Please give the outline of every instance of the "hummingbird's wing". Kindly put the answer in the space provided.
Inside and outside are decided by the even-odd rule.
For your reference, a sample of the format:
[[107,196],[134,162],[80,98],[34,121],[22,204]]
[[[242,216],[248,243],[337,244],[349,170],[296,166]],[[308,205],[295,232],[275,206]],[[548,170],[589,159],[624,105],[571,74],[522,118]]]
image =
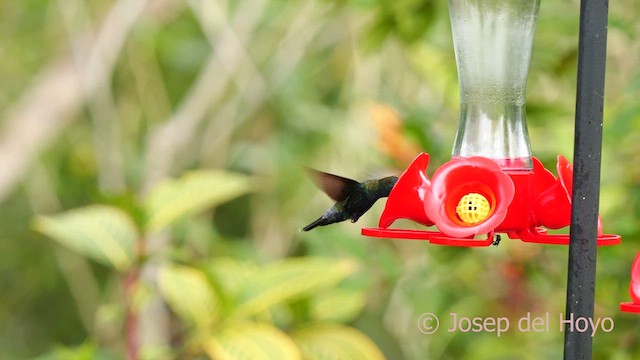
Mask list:
[[308,168],[306,169],[314,183],[330,197],[337,202],[346,200],[353,188],[359,186],[358,182],[354,180]]

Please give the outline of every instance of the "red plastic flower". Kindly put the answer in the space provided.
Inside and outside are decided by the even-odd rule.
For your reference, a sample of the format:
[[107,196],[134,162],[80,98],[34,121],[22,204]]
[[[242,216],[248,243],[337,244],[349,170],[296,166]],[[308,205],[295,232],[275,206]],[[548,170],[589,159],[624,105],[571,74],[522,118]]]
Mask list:
[[558,160],[556,168],[558,173],[558,180],[547,170],[543,166],[538,160],[534,158],[535,186],[535,193],[540,194],[535,201],[534,212],[537,220],[535,225],[541,225],[547,228],[554,229],[558,229],[570,225],[572,184],[573,172],[572,166],[563,156],[558,156]]
[[379,221],[379,227],[385,229],[389,227],[396,219],[408,219],[427,226],[431,226],[434,224],[426,215],[424,211],[424,200],[426,195],[429,191],[430,183],[425,172],[429,162],[429,155],[425,153],[421,153],[414,160],[404,173],[400,177],[398,181],[390,193],[383,212]]
[[640,252],[638,252],[633,262],[631,272],[630,293],[632,299],[635,304],[640,304]]
[[[425,213],[435,224],[441,232],[449,236],[463,238],[493,231],[506,218],[508,207],[514,196],[515,188],[512,180],[494,161],[483,157],[470,157],[454,159],[443,165],[435,172],[431,181],[430,192],[425,200]],[[471,221],[462,215],[460,209],[468,205],[463,203],[467,197],[484,199],[481,202],[488,202],[488,207],[478,221]],[[470,202],[469,206],[475,209],[476,205]]]
[[[573,177],[573,166],[564,156],[558,155],[556,168],[558,173],[558,178],[556,179],[546,170],[538,160],[534,158],[535,184],[536,185],[535,192],[540,194],[537,198],[535,202],[534,212],[536,217],[536,225],[540,225],[552,229],[557,229],[569,226],[571,221]],[[597,227],[598,235],[602,235],[602,220],[598,214],[597,221]],[[549,177],[554,181],[550,181]]]

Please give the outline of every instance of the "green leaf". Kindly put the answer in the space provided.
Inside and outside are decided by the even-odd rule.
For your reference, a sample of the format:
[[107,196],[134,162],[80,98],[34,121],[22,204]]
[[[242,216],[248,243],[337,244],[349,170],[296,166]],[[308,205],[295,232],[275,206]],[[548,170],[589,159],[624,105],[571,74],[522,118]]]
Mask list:
[[107,206],[96,205],[72,210],[53,216],[37,216],[33,225],[36,230],[50,237],[65,246],[81,254],[104,264],[109,265],[120,271],[124,271],[134,263],[136,240],[138,236],[134,223],[128,215],[119,209]]
[[208,282],[204,273],[197,269],[185,266],[170,266],[160,269],[158,276],[158,281],[160,292],[173,311],[184,321],[201,329],[207,329],[211,327],[216,319],[218,307],[217,299]]
[[302,329],[295,332],[291,335],[293,339],[298,345],[305,360],[325,360],[329,359],[352,360],[384,360],[385,358],[380,349],[365,335],[359,331],[353,328],[339,325],[323,324]]
[[237,317],[244,317],[254,315],[282,302],[294,299],[304,295],[320,291],[334,286],[357,270],[353,262],[331,259],[309,258],[295,258],[267,265],[250,280],[245,284],[244,288],[240,291],[236,300],[237,306],[233,315]]
[[230,258],[217,258],[205,269],[212,278],[215,283],[223,293],[229,296],[236,296],[241,290],[245,288],[247,283],[261,271],[255,263],[246,261],[240,261]]
[[59,346],[50,352],[32,359],[35,360],[114,360],[119,358],[105,351],[98,348],[95,344],[89,343],[84,343],[75,347],[63,347]]
[[176,180],[167,180],[155,186],[145,198],[144,207],[146,214],[146,229],[150,232],[158,231],[170,225],[177,220],[185,216],[199,212],[230,200],[246,193],[250,190],[250,182],[246,176],[229,172],[214,170],[200,170],[191,172]]
[[299,350],[294,342],[287,335],[277,328],[271,325],[263,323],[243,323],[238,325],[228,327],[205,343],[205,351],[210,358],[218,360],[236,360],[240,359],[261,360],[300,360],[301,358]]
[[318,296],[312,300],[311,311],[313,319],[320,321],[329,321],[342,323],[346,323],[352,321],[360,315],[366,303],[365,298],[365,294],[362,290],[350,289],[336,289],[332,291]]

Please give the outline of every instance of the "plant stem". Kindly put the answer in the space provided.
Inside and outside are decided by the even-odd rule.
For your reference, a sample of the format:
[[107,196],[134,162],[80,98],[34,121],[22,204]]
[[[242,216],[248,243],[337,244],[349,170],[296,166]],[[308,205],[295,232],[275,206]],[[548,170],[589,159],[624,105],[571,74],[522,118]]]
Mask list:
[[139,237],[136,243],[136,262],[132,267],[125,275],[124,285],[125,307],[125,334],[126,360],[137,360],[141,357],[139,355],[140,345],[140,313],[135,303],[135,296],[140,279],[140,276],[146,253],[146,239],[143,237]]
[[135,293],[139,278],[139,269],[136,267],[126,273],[124,282],[125,308],[126,313],[125,318],[125,332],[126,354],[126,360],[139,360],[139,339],[138,335],[139,315],[137,310],[135,309],[134,300]]

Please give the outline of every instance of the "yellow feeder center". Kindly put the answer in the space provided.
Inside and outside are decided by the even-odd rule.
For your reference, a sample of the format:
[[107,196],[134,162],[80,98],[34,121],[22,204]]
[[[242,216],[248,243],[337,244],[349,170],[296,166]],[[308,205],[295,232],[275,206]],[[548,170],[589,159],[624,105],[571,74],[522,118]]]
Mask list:
[[456,212],[460,219],[464,224],[471,225],[477,224],[487,219],[491,210],[489,202],[483,195],[476,193],[469,193],[461,198],[456,208]]

